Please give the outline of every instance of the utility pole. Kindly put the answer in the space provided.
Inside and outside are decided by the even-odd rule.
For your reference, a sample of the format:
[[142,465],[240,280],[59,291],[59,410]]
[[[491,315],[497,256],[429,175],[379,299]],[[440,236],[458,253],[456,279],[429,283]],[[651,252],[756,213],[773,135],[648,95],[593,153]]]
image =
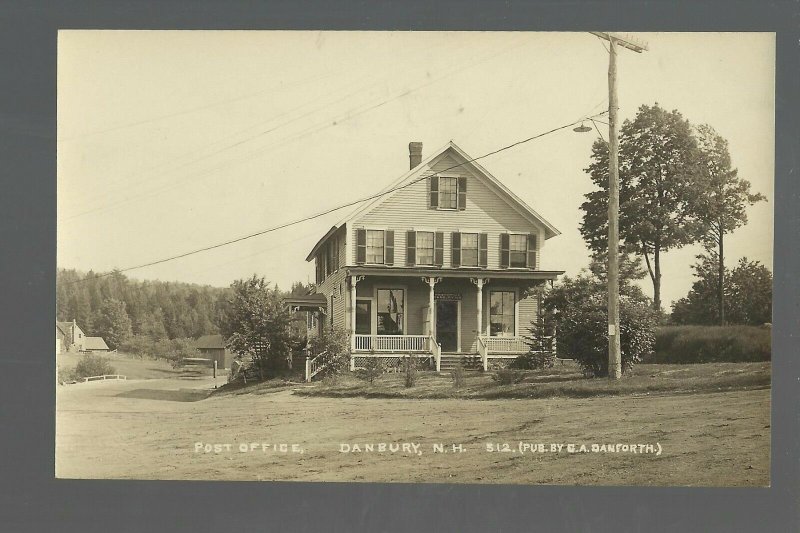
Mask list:
[[619,297],[619,228],[618,224],[619,214],[619,178],[618,155],[619,147],[618,132],[619,128],[618,121],[617,70],[617,45],[640,53],[647,49],[647,45],[637,41],[630,37],[623,37],[617,34],[605,32],[590,32],[594,35],[609,42],[609,67],[608,71],[609,103],[609,156],[608,257],[607,281],[608,285],[608,329],[609,379],[620,379],[622,375],[622,367],[620,338]]

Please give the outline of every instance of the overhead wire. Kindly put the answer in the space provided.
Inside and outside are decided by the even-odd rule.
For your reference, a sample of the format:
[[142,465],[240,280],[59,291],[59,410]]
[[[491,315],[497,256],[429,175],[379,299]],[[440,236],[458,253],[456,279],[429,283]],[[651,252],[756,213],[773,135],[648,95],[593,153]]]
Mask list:
[[590,120],[607,112],[603,111],[595,116],[583,118],[507,145],[500,148],[449,167],[431,174],[425,174],[404,184],[355,200],[330,208],[314,214],[287,222],[246,235],[186,252],[134,266],[114,270],[110,272],[70,282],[70,284],[83,282],[101,278],[124,272],[135,270],[168,262],[233,244],[282,229],[319,218],[329,214],[391,193],[411,186],[418,182],[441,174],[469,163],[477,161],[542,137],[570,127],[584,120]]

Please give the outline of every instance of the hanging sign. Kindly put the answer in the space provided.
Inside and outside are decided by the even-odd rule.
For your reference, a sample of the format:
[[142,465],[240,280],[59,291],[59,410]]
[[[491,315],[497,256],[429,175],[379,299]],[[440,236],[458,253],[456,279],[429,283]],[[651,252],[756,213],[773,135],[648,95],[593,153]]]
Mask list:
[[459,301],[462,299],[462,295],[459,293],[434,293],[434,300],[453,301]]

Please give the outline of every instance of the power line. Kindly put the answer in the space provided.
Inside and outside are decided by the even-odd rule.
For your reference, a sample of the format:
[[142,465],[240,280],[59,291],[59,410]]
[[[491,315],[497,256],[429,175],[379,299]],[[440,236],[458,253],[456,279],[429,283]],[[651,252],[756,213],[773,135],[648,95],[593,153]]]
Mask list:
[[260,231],[222,242],[146,263],[112,271],[89,278],[85,278],[71,282],[68,284],[78,283],[110,276],[115,274],[139,269],[164,263],[208,251],[226,246],[322,217],[329,214],[388,194],[408,187],[421,181],[448,171],[493,155],[556,132],[568,128],[585,120],[590,120],[607,112],[605,111],[591,117],[585,117],[580,120],[575,121],[513,143],[482,155],[433,173],[423,175],[409,182],[372,195],[348,202],[305,217],[277,225]]

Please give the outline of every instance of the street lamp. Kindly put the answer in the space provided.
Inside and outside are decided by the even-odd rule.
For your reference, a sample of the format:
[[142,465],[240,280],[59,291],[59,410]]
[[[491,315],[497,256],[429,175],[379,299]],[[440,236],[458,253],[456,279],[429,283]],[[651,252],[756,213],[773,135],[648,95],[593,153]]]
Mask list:
[[[618,262],[619,238],[618,220],[619,216],[618,127],[617,113],[619,108],[617,94],[616,46],[620,46],[639,53],[648,49],[646,44],[632,37],[606,32],[589,32],[594,35],[609,42],[609,64],[608,75],[609,97],[609,197],[608,216],[609,220],[608,231],[608,271],[607,275],[608,289],[608,323],[609,379],[620,379],[622,374],[620,335],[619,300],[619,266]],[[573,129],[577,132],[585,132],[591,129],[583,124]]]

